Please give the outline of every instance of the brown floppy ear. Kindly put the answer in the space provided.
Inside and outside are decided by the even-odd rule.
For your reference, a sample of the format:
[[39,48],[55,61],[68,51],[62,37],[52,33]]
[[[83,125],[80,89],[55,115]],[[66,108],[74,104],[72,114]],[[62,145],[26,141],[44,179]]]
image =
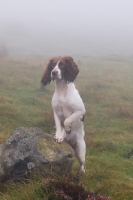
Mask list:
[[52,67],[53,59],[51,59],[48,64],[46,70],[44,72],[43,76],[41,80],[41,84],[45,86],[48,84],[50,84],[51,80],[51,75]]
[[69,83],[74,81],[75,80],[77,75],[79,72],[79,70],[76,64],[73,60],[72,57],[65,56],[67,57],[64,57],[66,65],[64,76],[63,78]]

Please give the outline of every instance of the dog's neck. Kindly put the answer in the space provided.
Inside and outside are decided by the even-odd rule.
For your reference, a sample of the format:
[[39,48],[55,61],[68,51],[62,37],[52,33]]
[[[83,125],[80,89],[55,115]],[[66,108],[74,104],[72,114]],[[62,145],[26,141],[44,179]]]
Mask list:
[[67,82],[65,80],[61,80],[57,79],[55,82],[55,90],[58,94],[59,95],[64,95],[65,96],[67,92],[68,86]]

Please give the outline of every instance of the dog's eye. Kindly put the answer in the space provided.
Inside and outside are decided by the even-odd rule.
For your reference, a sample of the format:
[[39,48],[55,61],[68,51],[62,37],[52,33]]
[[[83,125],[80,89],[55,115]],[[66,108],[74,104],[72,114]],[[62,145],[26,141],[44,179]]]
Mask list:
[[56,64],[54,63],[52,63],[51,68],[53,70]]
[[63,69],[65,67],[64,63],[60,62],[59,65],[60,69]]

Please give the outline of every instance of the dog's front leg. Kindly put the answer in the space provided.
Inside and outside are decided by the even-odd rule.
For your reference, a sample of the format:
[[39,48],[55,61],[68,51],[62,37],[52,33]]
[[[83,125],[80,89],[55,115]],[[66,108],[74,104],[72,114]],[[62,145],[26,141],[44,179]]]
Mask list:
[[71,129],[72,119],[69,117],[65,119],[64,124],[64,128],[66,133],[70,133],[71,131]]
[[79,121],[79,122],[83,120],[83,117],[85,112],[81,111],[76,111],[78,112],[75,112],[67,118],[65,119],[64,124],[64,128],[66,132],[66,133],[70,133],[71,131],[72,123],[75,122]]
[[56,128],[56,133],[54,137],[55,141],[58,143],[64,142],[63,141],[63,132],[60,119],[59,118],[55,111],[54,112],[54,116]]

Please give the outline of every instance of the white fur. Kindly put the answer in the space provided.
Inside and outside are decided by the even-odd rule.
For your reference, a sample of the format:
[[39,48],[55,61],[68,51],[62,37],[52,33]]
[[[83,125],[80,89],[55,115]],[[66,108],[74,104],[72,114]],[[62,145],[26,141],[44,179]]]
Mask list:
[[[74,83],[71,83],[67,84],[67,82],[61,78],[61,71],[58,65],[59,61],[53,70],[52,70],[51,74],[51,78],[55,80],[55,92],[52,99],[52,105],[54,112],[54,116],[56,127],[55,142],[59,143],[63,142],[63,140],[70,144],[74,150],[75,154],[79,161],[80,167],[80,171],[85,172],[84,165],[85,159],[86,147],[84,139],[84,128],[82,119],[86,111],[82,100],[76,88],[75,87]],[[55,73],[53,77],[52,72],[56,72],[56,76]]]

